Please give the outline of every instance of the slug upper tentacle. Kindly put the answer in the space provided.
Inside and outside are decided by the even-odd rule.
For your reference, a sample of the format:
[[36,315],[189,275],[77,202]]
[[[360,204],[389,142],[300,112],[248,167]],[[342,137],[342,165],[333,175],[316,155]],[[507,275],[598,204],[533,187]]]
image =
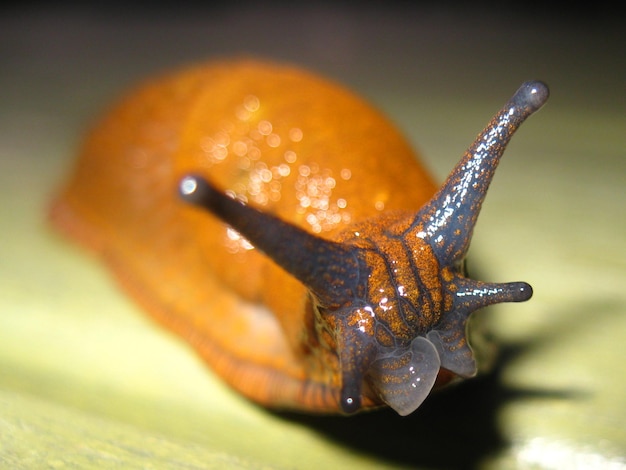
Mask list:
[[547,101],[549,94],[547,86],[540,81],[531,81],[523,84],[512,97],[492,119],[467,150],[435,196],[421,209],[417,217],[421,219],[421,223],[415,226],[420,229],[416,235],[427,240],[442,264],[450,264],[462,260],[467,252],[476,220],[497,166],[510,139],[521,124]]
[[540,82],[526,82],[479,135],[438,191],[407,145],[387,120],[347,90],[294,68],[247,61],[233,61],[193,69],[149,85],[125,101],[90,135],[71,181],[51,210],[54,223],[101,253],[129,291],[161,321],[188,340],[218,373],[243,394],[267,406],[304,410],[353,412],[386,404],[404,416],[416,410],[434,387],[443,386],[456,376],[471,377],[477,370],[465,329],[473,311],[494,303],[527,301],[533,292],[527,283],[486,283],[465,277],[463,264],[482,203],[504,148],[521,123],[548,99],[548,88]]

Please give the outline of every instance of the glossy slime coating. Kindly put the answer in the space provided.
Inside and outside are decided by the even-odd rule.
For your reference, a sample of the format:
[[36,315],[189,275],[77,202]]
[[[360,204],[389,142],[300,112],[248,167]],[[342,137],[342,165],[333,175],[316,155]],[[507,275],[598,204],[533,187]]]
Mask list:
[[387,404],[404,416],[415,410],[432,390],[455,378],[475,375],[476,365],[466,338],[466,321],[474,310],[494,303],[527,300],[533,293],[526,283],[491,284],[464,278],[462,267],[482,201],[506,144],[519,125],[548,99],[548,88],[540,82],[526,82],[481,133],[438,191],[404,139],[380,113],[341,87],[292,67],[253,61],[231,61],[192,68],[145,85],[117,105],[87,138],[72,178],[52,206],[51,217],[55,225],[101,254],[125,288],[158,320],[190,342],[215,371],[242,394],[266,406],[322,412],[353,411]]

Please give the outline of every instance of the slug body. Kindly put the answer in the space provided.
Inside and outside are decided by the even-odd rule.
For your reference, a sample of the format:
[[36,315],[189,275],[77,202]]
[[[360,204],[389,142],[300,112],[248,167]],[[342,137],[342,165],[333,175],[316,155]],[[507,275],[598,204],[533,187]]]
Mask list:
[[525,83],[477,138],[439,190],[399,132],[376,110],[340,86],[289,66],[243,60],[220,62],[191,68],[146,84],[115,106],[87,138],[73,174],[52,205],[51,219],[57,227],[101,255],[126,290],[162,323],[188,341],[218,374],[244,395],[266,406],[317,412],[350,412],[387,404],[403,416],[415,410],[432,390],[456,378],[474,376],[476,367],[466,336],[466,323],[472,311],[492,303],[528,300],[533,292],[527,283],[490,284],[464,278],[463,262],[480,207],[504,147],[521,122],[545,102],[549,90],[540,82]]

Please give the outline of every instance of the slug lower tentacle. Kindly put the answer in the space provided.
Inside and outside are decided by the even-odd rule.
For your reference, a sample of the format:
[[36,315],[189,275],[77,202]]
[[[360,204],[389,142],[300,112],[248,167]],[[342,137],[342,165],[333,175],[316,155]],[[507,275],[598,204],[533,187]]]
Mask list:
[[477,370],[465,327],[472,312],[489,304],[525,301],[533,294],[528,283],[486,283],[465,278],[462,265],[484,197],[504,148],[521,123],[548,99],[548,88],[540,82],[526,82],[479,135],[439,190],[398,131],[376,110],[340,86],[293,67],[247,60],[234,60],[193,67],[146,84],[118,104],[87,137],[72,177],[54,202],[50,215],[55,225],[100,254],[127,291],[159,321],[191,343],[208,364],[236,390],[266,406],[316,412],[354,412],[387,404],[403,416],[415,411],[433,389],[446,384],[456,376],[471,377]]

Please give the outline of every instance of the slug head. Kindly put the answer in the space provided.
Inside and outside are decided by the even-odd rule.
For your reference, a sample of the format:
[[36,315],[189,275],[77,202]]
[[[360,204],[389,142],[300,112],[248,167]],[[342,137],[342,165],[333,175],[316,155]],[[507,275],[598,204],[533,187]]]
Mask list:
[[190,175],[181,180],[180,193],[184,199],[208,210],[237,230],[259,249],[308,287],[314,320],[313,343],[320,346],[319,360],[340,379],[335,391],[342,411],[349,413],[360,409],[364,396],[372,403],[385,403],[402,415],[410,414],[422,403],[434,386],[441,368],[465,378],[474,375],[477,369],[466,336],[467,320],[473,311],[495,303],[526,301],[532,296],[532,288],[524,282],[504,283],[486,283],[466,278],[463,271],[463,263],[481,206],[498,163],[509,140],[522,122],[545,103],[549,94],[547,86],[540,82],[526,82],[493,118],[465,153],[442,186],[429,202],[416,213],[386,213],[376,218],[354,224],[334,241],[322,239],[293,225],[227,197],[201,177]]

